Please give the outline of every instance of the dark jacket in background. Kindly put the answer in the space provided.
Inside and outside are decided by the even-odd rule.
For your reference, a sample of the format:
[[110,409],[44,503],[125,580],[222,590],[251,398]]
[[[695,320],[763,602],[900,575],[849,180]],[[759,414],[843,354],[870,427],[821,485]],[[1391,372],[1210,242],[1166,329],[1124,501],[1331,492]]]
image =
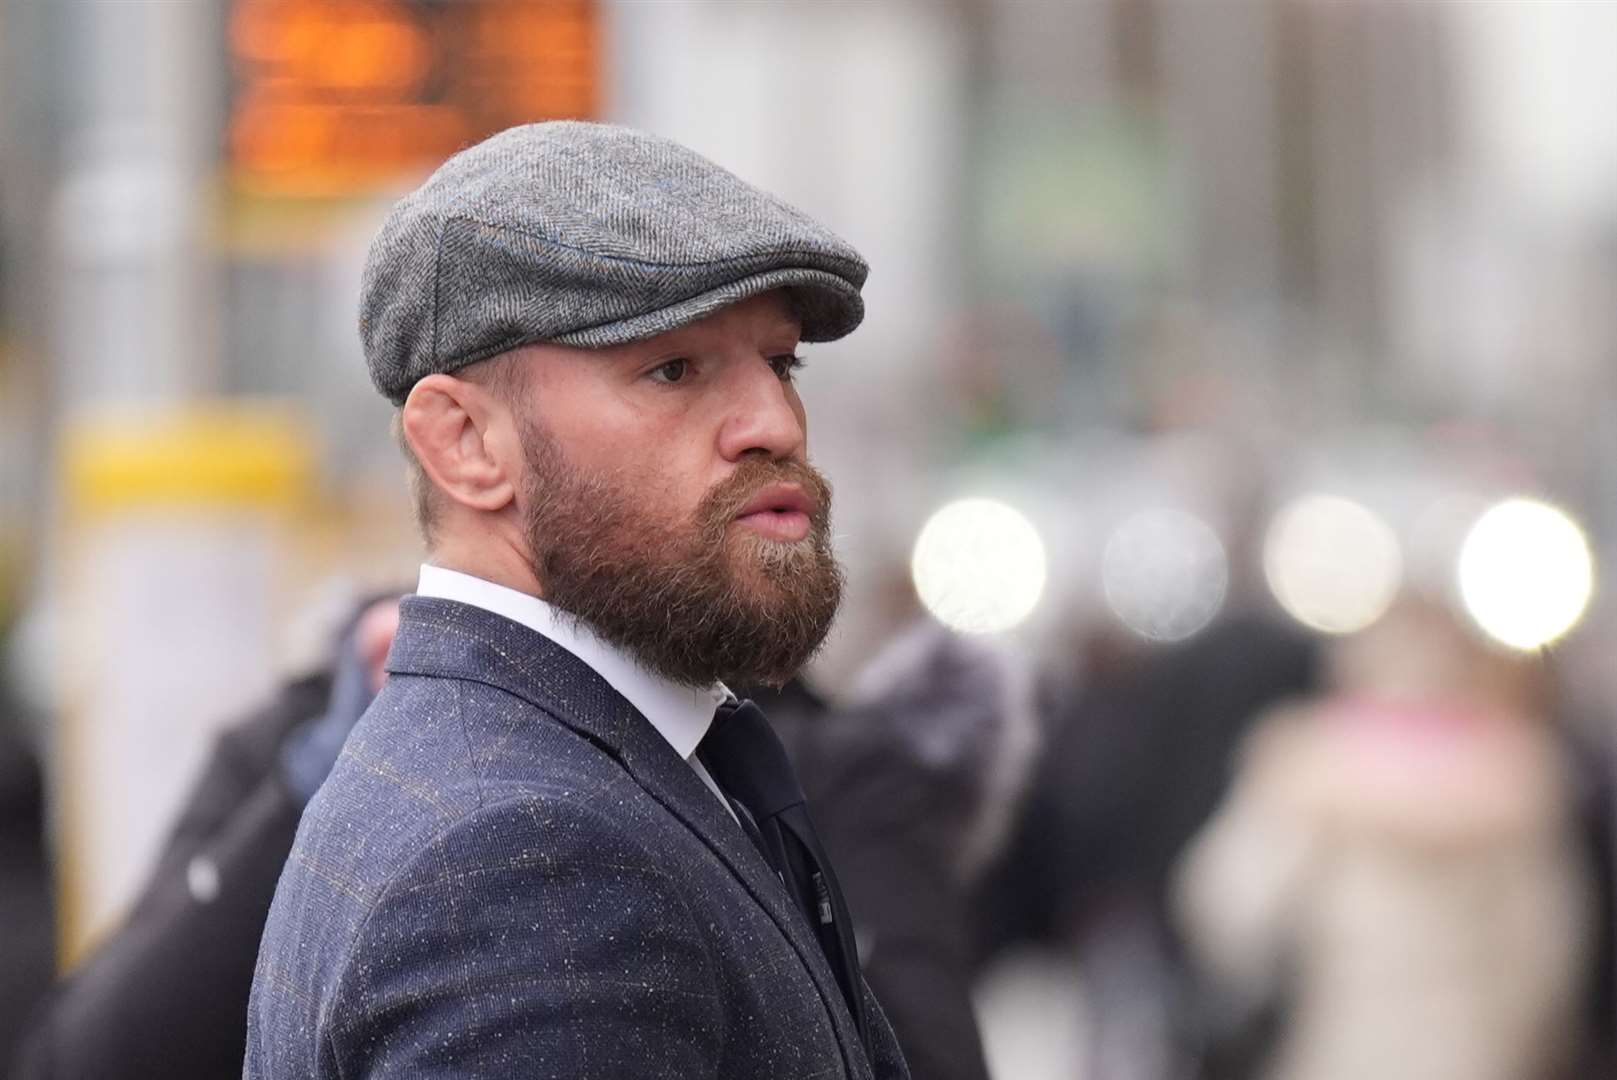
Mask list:
[[1007,849],[988,873],[977,903],[983,957],[1018,941],[1073,943],[1120,904],[1144,904],[1153,920],[1166,922],[1163,898],[1175,858],[1213,811],[1230,783],[1232,753],[1258,713],[1274,703],[1312,690],[1318,679],[1318,642],[1294,627],[1265,617],[1232,614],[1184,643],[1125,651],[1096,648],[1074,688],[1049,688],[1041,709],[1050,733]]
[[[26,1034],[30,1012],[51,986],[55,964],[51,882],[44,841],[43,788],[35,747],[23,734],[23,707],[11,699],[0,672],[0,1066],[9,1059]],[[5,639],[0,631],[0,655],[4,655]]]
[[248,992],[264,919],[297,825],[300,808],[275,767],[287,733],[326,708],[331,679],[322,673],[286,684],[269,704],[221,736],[143,891],[123,925],[54,990],[37,1014],[14,1074],[17,1080],[110,1080],[116,1078],[224,1077],[240,1075]]

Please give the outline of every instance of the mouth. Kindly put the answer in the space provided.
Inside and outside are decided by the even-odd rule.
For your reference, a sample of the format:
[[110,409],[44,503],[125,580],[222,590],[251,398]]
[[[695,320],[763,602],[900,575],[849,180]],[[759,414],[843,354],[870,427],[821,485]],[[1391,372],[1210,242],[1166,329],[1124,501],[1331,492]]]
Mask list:
[[762,489],[742,507],[735,517],[736,522],[770,539],[791,542],[799,541],[808,536],[816,504],[802,488],[794,484],[776,484]]

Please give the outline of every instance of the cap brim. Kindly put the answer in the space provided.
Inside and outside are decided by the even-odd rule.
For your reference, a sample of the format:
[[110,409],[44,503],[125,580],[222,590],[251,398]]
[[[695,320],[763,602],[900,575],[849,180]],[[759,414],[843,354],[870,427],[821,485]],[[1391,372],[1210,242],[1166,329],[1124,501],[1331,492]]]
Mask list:
[[852,332],[864,318],[864,306],[859,290],[841,277],[826,271],[801,267],[789,267],[763,272],[736,280],[656,311],[577,330],[548,339],[560,344],[588,348],[600,348],[642,340],[682,327],[739,301],[778,289],[786,290],[801,327],[801,339],[806,342],[834,341]]

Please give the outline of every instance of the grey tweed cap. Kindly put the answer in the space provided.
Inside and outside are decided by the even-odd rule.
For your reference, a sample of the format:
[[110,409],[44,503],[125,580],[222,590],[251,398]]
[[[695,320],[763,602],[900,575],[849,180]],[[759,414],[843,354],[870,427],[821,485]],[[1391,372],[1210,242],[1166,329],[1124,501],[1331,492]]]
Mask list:
[[851,246],[800,211],[671,140],[623,127],[566,120],[514,127],[456,154],[393,208],[371,246],[363,274],[360,330],[372,380],[397,405],[425,374],[451,371],[521,345],[548,342],[595,348],[639,340],[682,326],[736,301],[774,289],[786,289],[807,341],[829,341],[850,333],[863,318],[862,288],[868,265]]

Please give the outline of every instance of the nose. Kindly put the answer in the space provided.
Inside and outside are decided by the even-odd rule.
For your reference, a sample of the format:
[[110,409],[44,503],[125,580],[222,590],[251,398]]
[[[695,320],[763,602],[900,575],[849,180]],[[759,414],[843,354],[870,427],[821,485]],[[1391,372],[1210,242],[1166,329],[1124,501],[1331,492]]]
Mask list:
[[738,366],[727,388],[724,420],[719,432],[719,451],[726,460],[737,461],[749,453],[763,453],[774,459],[796,458],[802,455],[806,438],[805,418],[801,402],[791,383],[782,380],[767,363],[756,361]]

